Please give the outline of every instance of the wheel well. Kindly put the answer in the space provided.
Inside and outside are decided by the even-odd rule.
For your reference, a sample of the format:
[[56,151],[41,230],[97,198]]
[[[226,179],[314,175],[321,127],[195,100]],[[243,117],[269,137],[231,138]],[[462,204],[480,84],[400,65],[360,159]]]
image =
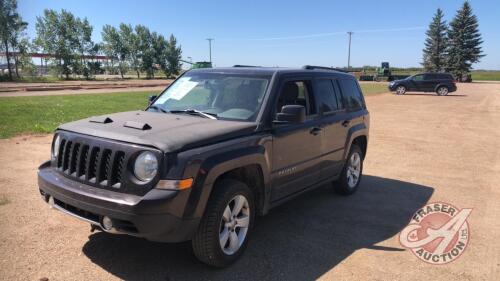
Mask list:
[[216,187],[217,181],[224,179],[231,179],[240,181],[248,185],[248,186],[252,191],[257,209],[257,214],[261,215],[263,210],[264,202],[264,194],[265,190],[262,169],[258,164],[253,164],[234,169],[226,172],[218,177],[215,182],[214,186]]
[[359,146],[363,154],[363,159],[366,155],[367,147],[367,140],[366,136],[357,136],[352,142],[352,144],[355,144]]

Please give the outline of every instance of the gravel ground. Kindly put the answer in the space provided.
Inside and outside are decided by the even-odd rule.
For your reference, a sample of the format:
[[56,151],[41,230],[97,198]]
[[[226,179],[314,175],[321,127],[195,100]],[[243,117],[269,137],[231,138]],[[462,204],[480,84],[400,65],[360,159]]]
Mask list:
[[[0,141],[0,280],[113,280],[117,279],[138,280],[314,280],[497,280],[500,275],[500,193],[498,185],[500,181],[500,84],[487,83],[459,84],[459,91],[447,97],[439,97],[428,94],[409,94],[402,96],[383,94],[367,98],[372,123],[370,140],[362,184],[358,193],[349,197],[335,196],[327,187],[318,189],[273,210],[269,215],[258,220],[252,240],[244,256],[229,269],[215,270],[195,261],[189,252],[189,244],[161,244],[130,237],[97,233],[91,234],[87,224],[49,209],[39,196],[36,178],[36,167],[49,156],[51,136],[26,136]],[[475,208],[468,220],[472,235],[469,246],[461,257],[452,263],[438,266],[424,263],[399,245],[398,234],[408,222],[413,212],[426,203],[443,200],[460,208],[470,207]]]

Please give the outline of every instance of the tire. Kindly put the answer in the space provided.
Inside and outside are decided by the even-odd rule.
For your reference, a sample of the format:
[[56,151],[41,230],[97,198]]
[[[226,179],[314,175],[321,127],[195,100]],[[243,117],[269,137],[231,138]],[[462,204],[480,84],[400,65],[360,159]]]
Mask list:
[[396,94],[399,95],[403,95],[405,94],[407,90],[405,86],[401,85],[398,85],[396,88]]
[[448,87],[444,86],[439,86],[436,90],[436,94],[440,96],[444,96],[448,95],[449,91]]
[[[334,191],[341,195],[350,195],[356,192],[358,188],[361,181],[362,176],[363,162],[363,154],[359,146],[355,144],[352,144],[346,162],[342,171],[340,177],[334,184]],[[350,181],[355,177],[354,169],[358,172],[356,178],[355,182]],[[353,165],[357,166],[356,170]],[[356,161],[359,164],[355,164]]]
[[[237,180],[226,179],[218,182],[214,187],[198,229],[192,241],[193,252],[197,259],[206,264],[216,267],[226,267],[238,259],[246,248],[254,221],[255,213],[255,209],[253,195],[247,185]],[[232,210],[236,207],[236,201],[241,202],[243,197],[246,201],[237,214],[242,224],[247,220],[247,227],[238,227],[238,220],[234,218]],[[221,244],[222,235],[227,236],[224,248]],[[229,213],[225,210],[229,207]]]

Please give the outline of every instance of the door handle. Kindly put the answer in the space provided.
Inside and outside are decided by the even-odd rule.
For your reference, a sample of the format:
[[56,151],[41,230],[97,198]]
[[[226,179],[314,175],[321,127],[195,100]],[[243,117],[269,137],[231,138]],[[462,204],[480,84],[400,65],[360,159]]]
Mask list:
[[314,135],[318,135],[322,130],[322,128],[318,127],[313,127],[310,131],[311,134]]
[[350,120],[346,120],[342,122],[342,126],[347,127],[349,126],[350,122]]

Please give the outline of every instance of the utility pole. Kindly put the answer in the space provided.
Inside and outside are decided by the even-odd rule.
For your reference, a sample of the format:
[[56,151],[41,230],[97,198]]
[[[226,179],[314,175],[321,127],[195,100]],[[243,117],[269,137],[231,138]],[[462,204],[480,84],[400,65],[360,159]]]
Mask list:
[[209,44],[209,60],[211,64],[212,62],[212,57],[211,53],[212,47],[211,48],[212,44],[212,41],[215,39],[211,38],[207,38],[206,40],[208,40]]
[[347,67],[349,71],[350,68],[350,59],[351,43],[351,37],[353,33],[354,32],[349,31],[349,32],[346,33],[349,35],[349,40],[348,55],[348,65]]

